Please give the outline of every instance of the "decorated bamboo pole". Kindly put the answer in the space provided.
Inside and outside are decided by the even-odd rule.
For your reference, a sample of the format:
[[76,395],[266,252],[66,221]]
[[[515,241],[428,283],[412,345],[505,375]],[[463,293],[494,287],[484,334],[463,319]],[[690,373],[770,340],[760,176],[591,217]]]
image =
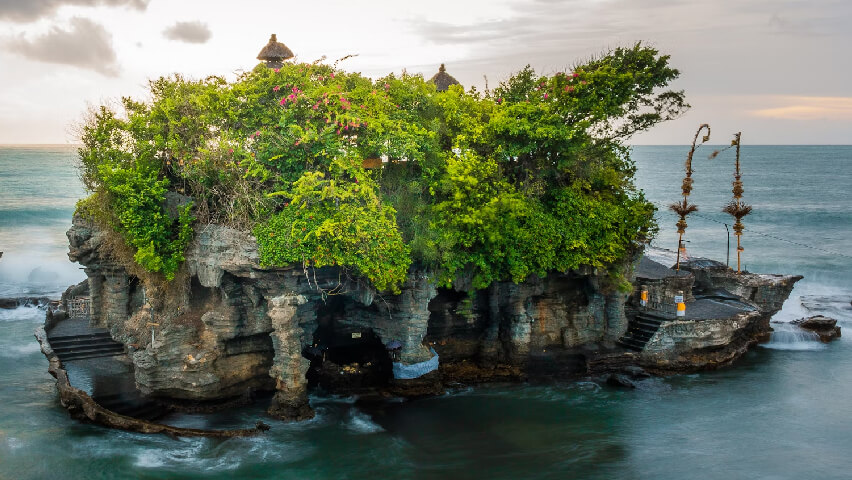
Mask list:
[[[677,255],[676,270],[679,271],[680,261],[680,252],[683,236],[687,227],[686,217],[690,214],[698,210],[697,206],[689,203],[688,198],[692,189],[692,159],[697,148],[702,144],[710,140],[710,126],[707,124],[701,124],[696,132],[689,152],[685,164],[685,176],[682,183],[682,200],[669,205],[670,209],[679,215],[680,218],[676,224],[679,237],[678,236]],[[699,135],[705,128],[707,132],[702,138],[701,142],[697,144]]]
[[752,206],[745,204],[742,200],[742,195],[744,192],[743,184],[741,179],[740,160],[741,132],[739,132],[734,135],[731,145],[736,147],[736,154],[734,178],[732,191],[733,195],[733,199],[723,208],[723,212],[728,213],[734,217],[736,221],[733,226],[733,229],[737,238],[737,274],[741,273],[741,252],[744,250],[741,244],[741,238],[744,228],[744,226],[741,220],[752,211]]

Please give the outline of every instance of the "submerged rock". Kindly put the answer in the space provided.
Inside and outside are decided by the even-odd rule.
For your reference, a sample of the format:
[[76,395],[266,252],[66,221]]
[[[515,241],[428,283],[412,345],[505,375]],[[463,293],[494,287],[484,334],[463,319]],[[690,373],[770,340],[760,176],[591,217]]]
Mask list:
[[621,388],[634,389],[638,387],[627,375],[619,374],[611,374],[606,377],[606,384],[612,386]]
[[815,332],[823,343],[827,343],[836,338],[841,337],[841,328],[836,326],[837,320],[832,318],[826,317],[821,315],[817,315],[792,321],[791,323],[798,326],[803,329],[809,330]]

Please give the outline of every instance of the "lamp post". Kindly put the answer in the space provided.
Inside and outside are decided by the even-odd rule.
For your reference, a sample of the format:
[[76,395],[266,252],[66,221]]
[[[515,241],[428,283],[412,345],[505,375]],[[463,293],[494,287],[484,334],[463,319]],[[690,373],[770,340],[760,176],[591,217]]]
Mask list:
[[730,260],[730,232],[729,227],[727,223],[723,223],[726,229],[727,235],[727,240],[726,261],[726,266],[730,267],[729,266]]

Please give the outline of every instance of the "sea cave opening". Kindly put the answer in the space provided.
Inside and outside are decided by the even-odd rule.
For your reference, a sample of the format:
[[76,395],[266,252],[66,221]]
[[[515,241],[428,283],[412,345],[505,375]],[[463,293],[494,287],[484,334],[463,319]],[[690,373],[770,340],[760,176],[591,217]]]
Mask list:
[[309,388],[317,388],[334,393],[360,393],[382,387],[388,384],[392,376],[392,363],[391,358],[380,336],[362,322],[353,321],[355,317],[363,317],[371,312],[361,312],[354,302],[342,296],[329,296],[317,310],[317,327],[313,334],[312,343],[303,350],[303,356],[311,361],[307,377]]

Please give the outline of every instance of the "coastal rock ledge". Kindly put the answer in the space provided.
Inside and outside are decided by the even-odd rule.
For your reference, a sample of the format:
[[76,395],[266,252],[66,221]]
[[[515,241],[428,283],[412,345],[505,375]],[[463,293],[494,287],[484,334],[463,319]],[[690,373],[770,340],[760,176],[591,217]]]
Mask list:
[[[621,267],[634,286],[632,293],[610,288],[607,273],[588,269],[531,277],[522,283],[500,282],[482,290],[438,288],[427,270],[412,267],[399,295],[380,294],[358,278],[351,278],[338,269],[261,268],[255,239],[249,234],[215,224],[200,229],[187,252],[184,270],[166,286],[149,284],[111,256],[106,235],[88,221],[76,216],[68,235],[70,246],[69,258],[84,265],[88,281],[68,291],[59,310],[50,314],[51,322],[59,321],[72,310],[75,299],[86,298],[91,327],[106,328],[113,339],[123,345],[132,365],[136,384],[142,394],[179,408],[214,408],[261,391],[274,392],[268,412],[281,419],[301,420],[313,417],[307,391],[317,386],[330,393],[413,396],[440,392],[446,384],[492,381],[557,380],[620,373],[638,365],[653,373],[697,370],[729,363],[770,332],[769,319],[779,309],[800,276],[736,274],[720,263],[693,263],[676,273],[657,252],[638,253]],[[687,290],[687,317],[674,317],[672,293]],[[660,298],[650,307],[639,302],[643,287]]]
[[821,342],[826,343],[841,336],[841,328],[835,324],[838,320],[820,315],[819,315],[809,317],[795,320],[791,323],[800,327],[800,328],[814,332],[818,335]]

